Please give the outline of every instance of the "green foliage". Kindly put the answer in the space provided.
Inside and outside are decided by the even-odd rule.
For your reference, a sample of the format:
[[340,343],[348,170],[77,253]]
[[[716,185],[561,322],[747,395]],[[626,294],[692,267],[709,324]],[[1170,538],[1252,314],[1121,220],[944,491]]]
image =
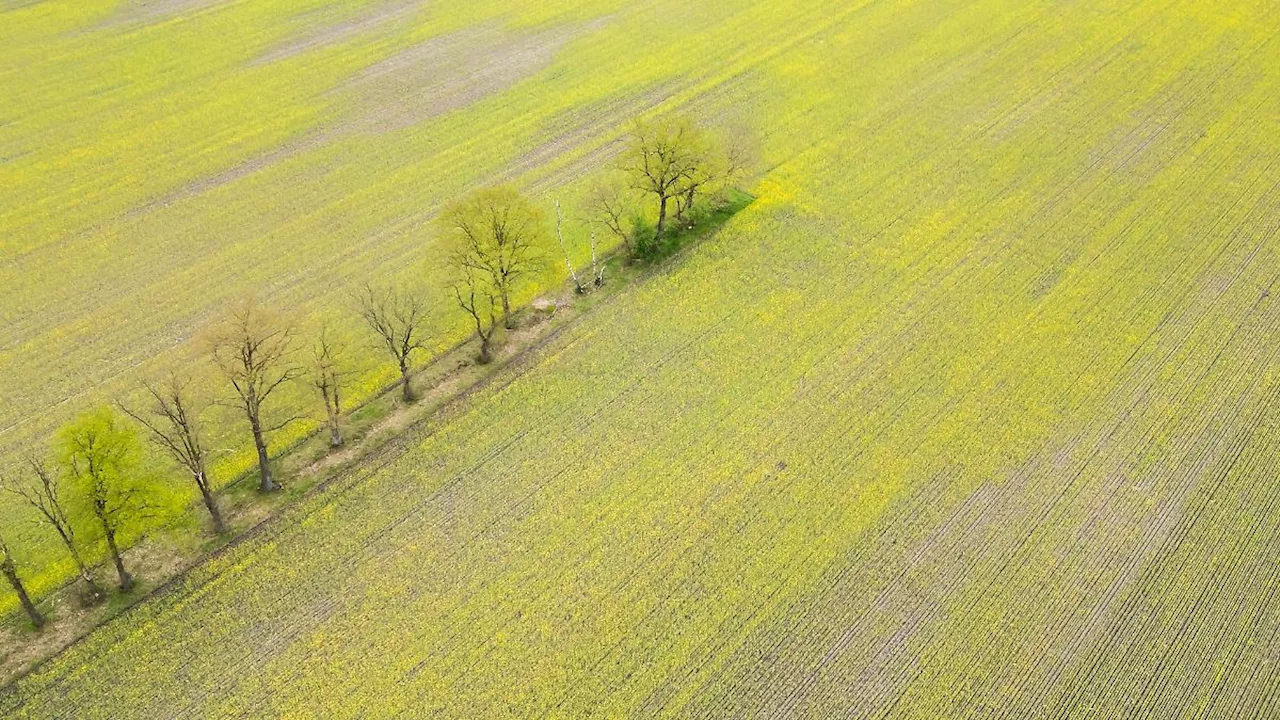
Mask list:
[[651,235],[652,225],[643,217],[637,217],[634,221],[637,227],[637,237],[650,236],[650,242],[636,246],[642,250],[637,255],[638,260],[648,263],[653,263],[674,255],[683,248],[718,231],[736,214],[747,208],[756,199],[748,193],[729,189],[721,192],[717,196],[697,205],[686,215],[685,222],[673,228],[659,239],[653,239]]
[[[1269,717],[1276,706],[1278,420],[1275,124],[1280,88],[1272,2],[793,0],[425,3],[425,17],[254,68],[253,54],[277,36],[326,28],[292,1],[217,3],[192,17],[109,33],[73,17],[87,2],[42,2],[3,16],[4,108],[15,120],[0,127],[17,199],[0,219],[5,242],[32,243],[0,268],[7,303],[0,366],[20,368],[0,394],[20,398],[0,424],[25,438],[62,419],[62,401],[130,381],[144,352],[166,363],[217,302],[256,283],[281,288],[279,302],[320,311],[335,284],[446,274],[439,243],[419,227],[441,201],[501,177],[555,193],[570,208],[577,177],[602,162],[637,112],[741,115],[762,129],[765,173],[748,186],[757,199],[713,237],[597,309],[331,491],[316,494],[0,695],[0,715],[43,717],[251,716],[650,717]],[[476,69],[477,58],[519,61],[501,92],[378,132],[347,89],[421,63],[421,52]],[[515,27],[563,41],[499,53],[464,52]],[[337,144],[312,148],[307,119],[330,112],[358,130]],[[209,178],[293,139],[285,158],[210,188]],[[444,40],[377,67],[410,45],[400,27]],[[190,192],[147,212],[126,210],[174,188]],[[188,107],[173,129],[157,121]]]
[[707,219],[714,205],[722,204],[726,195],[754,162],[754,151],[746,133],[740,130],[734,133],[711,132],[686,115],[668,114],[657,118],[636,120],[628,135],[626,148],[617,162],[617,170],[626,177],[632,192],[637,192],[649,206],[649,213],[633,213],[631,246],[636,257],[651,260],[671,252],[679,243],[675,236],[695,226],[699,219]]
[[183,507],[183,496],[173,490],[174,483],[164,483],[154,470],[159,459],[153,457],[144,463],[144,454],[137,428],[110,406],[100,406],[83,413],[59,430],[55,439],[56,460],[69,480],[69,509],[78,528],[83,528],[87,537],[101,539],[102,527],[95,514],[95,504],[114,523],[119,533],[126,538],[140,534],[147,528],[161,523]]
[[632,215],[629,222],[629,231],[636,258],[650,258],[656,254],[661,244],[661,240],[655,237],[654,224],[645,214],[638,212]]
[[86,492],[86,484],[98,479],[114,487],[126,487],[136,477],[141,451],[137,430],[130,425],[110,406],[100,406],[82,413],[71,422],[60,429],[56,436],[56,456],[59,463],[76,482],[82,495]]
[[[661,82],[668,70],[622,61],[611,49],[583,44],[618,7],[616,0],[410,3],[375,0],[255,0],[251,2],[51,0],[0,4],[0,187],[6,188],[0,214],[0,317],[0,473],[19,468],[25,455],[42,450],[55,430],[88,405],[119,400],[133,407],[145,403],[140,381],[177,370],[225,399],[227,387],[193,340],[236,299],[252,293],[306,321],[332,318],[335,339],[364,350],[367,334],[349,310],[348,296],[365,282],[426,285],[431,312],[425,361],[471,334],[469,323],[453,307],[446,248],[421,222],[471,188],[509,181],[526,190],[553,169],[578,162],[645,106],[634,90]],[[218,407],[207,420],[213,479],[223,486],[245,476],[256,460],[237,413]],[[57,542],[37,528],[22,526],[12,542],[30,563],[32,591],[42,596],[72,577]],[[365,402],[396,378],[395,365],[375,353],[358,352],[343,402]],[[280,390],[280,415],[321,416],[315,391],[300,382]],[[572,174],[529,194],[544,209],[552,190],[570,206],[579,192]],[[291,424],[273,437],[272,448],[293,446],[319,424],[310,419]],[[525,285],[512,299],[518,307],[560,280],[552,268]],[[553,136],[578,125],[585,106],[608,108],[567,143]],[[0,494],[0,520],[18,519],[22,507]],[[13,606],[9,595],[0,591],[0,611]],[[571,72],[550,72],[566,61]]]
[[448,204],[440,213],[439,227],[455,264],[485,274],[494,288],[501,293],[516,293],[528,285],[546,260],[548,243],[547,215],[512,185],[500,185],[475,190]]

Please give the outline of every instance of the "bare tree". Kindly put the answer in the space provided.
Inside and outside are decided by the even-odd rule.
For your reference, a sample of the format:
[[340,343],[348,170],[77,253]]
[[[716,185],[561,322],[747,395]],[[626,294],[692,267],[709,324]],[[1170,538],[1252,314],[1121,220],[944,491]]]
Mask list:
[[625,255],[629,258],[635,254],[631,234],[625,226],[629,218],[635,211],[633,199],[625,182],[606,181],[596,185],[587,196],[583,209],[584,215],[589,222],[599,225],[619,239],[623,246]]
[[[570,277],[575,287],[575,292],[580,295],[585,294],[586,290],[578,276],[570,258],[566,243],[565,243],[562,230],[563,220],[559,200],[554,203],[556,214],[556,234],[558,242],[565,260],[566,267]],[[593,261],[594,259],[594,242],[593,244]]]
[[0,572],[4,575],[17,596],[22,607],[36,630],[42,628],[46,621],[35,605],[25,587],[17,571],[17,566],[10,548],[2,536],[0,536]]
[[452,257],[454,265],[487,275],[489,285],[501,303],[504,327],[512,328],[510,297],[520,280],[537,269],[542,258],[541,249],[544,231],[542,214],[512,187],[501,186],[477,190],[444,210],[440,220],[446,232],[456,240]]
[[100,525],[119,578],[119,586],[122,591],[129,591],[134,583],[132,576],[126,571],[117,538],[125,524],[139,519],[148,509],[142,494],[143,488],[137,477],[137,438],[109,408],[100,408],[81,415],[59,431],[60,460],[69,476],[76,482],[82,498],[87,502]]
[[497,292],[489,283],[487,278],[471,268],[464,266],[459,269],[460,279],[452,286],[458,306],[473,319],[476,336],[480,343],[479,363],[486,364],[492,361],[491,342],[497,327],[496,310],[499,303]]
[[146,413],[136,412],[121,404],[121,409],[147,429],[153,442],[165,451],[190,475],[200,492],[216,533],[224,534],[227,530],[215,496],[207,470],[207,451],[202,441],[199,419],[200,409],[196,406],[189,388],[191,381],[172,372],[162,385],[148,383],[143,384],[151,398],[151,406]]
[[731,186],[745,178],[760,161],[760,151],[758,139],[751,131],[743,127],[735,127],[727,130],[722,134],[723,160],[721,168],[723,184]]
[[689,193],[688,185],[703,174],[707,156],[705,135],[686,117],[668,116],[653,121],[638,121],[632,129],[628,147],[621,158],[620,167],[630,178],[631,187],[653,197],[657,204],[657,219],[653,242],[657,242],[665,232],[670,201]]
[[402,397],[405,402],[412,402],[414,397],[411,385],[411,357],[415,350],[425,350],[425,326],[428,306],[426,300],[421,295],[397,290],[389,287],[376,287],[367,284],[357,294],[360,316],[394,358],[400,371],[402,388]]
[[267,435],[301,418],[294,415],[269,426],[264,420],[263,405],[279,388],[301,376],[305,370],[293,362],[294,342],[294,327],[275,314],[263,309],[252,299],[239,305],[220,327],[215,328],[209,341],[214,362],[234,388],[237,396],[236,406],[243,411],[250,425],[260,473],[260,491],[270,492],[280,489],[271,474],[267,444]]
[[341,392],[345,379],[350,373],[340,368],[340,358],[344,352],[343,346],[333,338],[328,325],[322,325],[312,348],[312,362],[310,370],[310,376],[312,384],[320,394],[325,405],[327,422],[330,433],[330,448],[340,447],[343,443],[341,427],[341,415],[342,411]]
[[598,262],[596,240],[596,233],[591,231],[589,238],[593,276],[593,283],[595,288],[601,288],[605,281],[606,264]]
[[34,482],[23,484],[4,484],[4,489],[18,497],[36,511],[39,522],[52,528],[74,561],[79,577],[86,587],[84,599],[87,603],[94,603],[104,598],[105,594],[95,580],[80,551],[75,529],[69,516],[62,486],[63,476],[52,472],[37,457],[30,457],[27,461],[34,477]]

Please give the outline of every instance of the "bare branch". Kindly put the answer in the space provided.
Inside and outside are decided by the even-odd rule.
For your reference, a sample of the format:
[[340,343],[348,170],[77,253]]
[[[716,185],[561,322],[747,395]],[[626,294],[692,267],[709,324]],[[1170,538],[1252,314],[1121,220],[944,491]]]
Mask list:
[[495,292],[482,277],[473,271],[463,270],[459,279],[452,287],[458,306],[471,317],[480,346],[479,360],[483,364],[491,361],[491,342],[497,326],[495,314],[495,308],[499,302]]
[[337,447],[343,444],[340,419],[342,411],[341,391],[346,377],[353,373],[339,368],[340,357],[345,353],[345,348],[334,339],[327,324],[322,324],[312,347],[311,382],[313,386],[320,394],[325,406],[327,421],[330,432],[330,447]]
[[451,262],[456,270],[474,272],[487,276],[487,283],[501,303],[504,326],[512,327],[511,296],[518,288],[520,279],[534,272],[543,262],[544,222],[541,213],[509,185],[478,190],[450,206],[441,215],[440,222],[445,233],[452,237],[454,248],[450,255]]
[[406,402],[413,400],[411,381],[412,364],[411,359],[414,352],[426,349],[425,338],[425,327],[428,316],[428,304],[421,294],[405,292],[389,287],[377,287],[366,283],[356,295],[359,315],[378,338],[381,344],[394,358],[400,371],[403,397]]
[[213,331],[209,342],[212,359],[235,390],[239,401],[237,405],[244,413],[250,425],[257,454],[260,474],[260,489],[266,493],[279,487],[271,475],[265,435],[271,431],[264,428],[262,413],[264,403],[278,388],[302,376],[305,370],[294,363],[295,342],[294,327],[276,314],[266,310],[251,299],[238,305],[224,322]]
[[652,242],[659,240],[665,231],[669,202],[676,198],[678,217],[683,217],[691,188],[703,184],[708,173],[708,150],[705,135],[686,118],[669,116],[651,121],[638,121],[632,129],[628,148],[621,158],[619,168],[628,175],[632,188],[653,197],[657,203],[657,222]]

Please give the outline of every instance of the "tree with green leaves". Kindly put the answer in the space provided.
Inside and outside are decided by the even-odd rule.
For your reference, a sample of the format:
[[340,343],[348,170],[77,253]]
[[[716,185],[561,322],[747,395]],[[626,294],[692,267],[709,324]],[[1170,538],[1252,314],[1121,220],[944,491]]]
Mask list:
[[476,336],[480,344],[478,359],[481,364],[486,364],[492,361],[491,344],[497,328],[496,309],[499,305],[498,292],[491,284],[491,279],[486,275],[466,266],[457,267],[459,276],[452,288],[458,305],[472,320]]
[[[670,115],[651,120],[638,120],[631,129],[627,146],[620,159],[619,167],[628,177],[632,188],[653,198],[657,208],[657,220],[653,237],[636,250],[642,254],[661,239],[665,231],[671,204],[688,195],[695,186],[699,187],[707,182],[710,147],[707,135],[690,120],[682,116]],[[678,209],[683,213],[683,204]]]
[[606,179],[599,181],[589,192],[582,206],[582,213],[586,221],[602,228],[621,242],[625,258],[630,259],[637,253],[633,243],[632,231],[627,227],[637,213],[634,192],[627,182],[626,178],[613,173]]
[[151,509],[145,497],[146,488],[141,478],[139,464],[140,446],[135,431],[108,407],[101,407],[82,414],[59,430],[57,437],[59,453],[58,459],[80,498],[88,507],[99,526],[118,575],[120,590],[128,592],[135,581],[125,568],[119,543],[119,537],[123,529],[140,521]]
[[449,206],[441,213],[440,222],[452,248],[451,258],[453,266],[484,276],[484,284],[493,291],[501,306],[503,326],[512,328],[511,296],[523,280],[538,270],[543,260],[546,241],[545,217],[538,209],[510,185],[478,189]]
[[[718,193],[743,178],[757,161],[758,152],[753,136],[743,128],[731,128],[708,132],[687,117],[672,115],[650,120],[637,121],[630,134],[627,147],[617,166],[629,179],[630,188],[654,199],[657,207],[657,222],[652,241],[646,243],[647,238],[637,238],[639,254],[644,254],[660,240],[666,229],[671,204],[674,203],[676,221],[683,224],[692,223],[691,213],[699,197]],[[625,198],[614,185],[606,184],[591,195],[589,201],[592,217],[616,234],[625,237],[620,221],[625,211]]]

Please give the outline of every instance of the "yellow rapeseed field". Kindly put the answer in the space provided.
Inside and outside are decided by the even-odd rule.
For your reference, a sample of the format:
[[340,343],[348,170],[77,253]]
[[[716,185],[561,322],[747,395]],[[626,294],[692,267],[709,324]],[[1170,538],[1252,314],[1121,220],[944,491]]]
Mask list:
[[[573,201],[610,157],[630,118],[670,110],[755,128],[763,151],[752,203],[715,236],[594,310],[482,392],[96,632],[0,694],[0,714],[16,717],[1221,717],[1280,715],[1280,286],[1280,2],[1189,0],[807,0],[431,0],[12,0],[0,4],[0,396],[0,434],[10,463],[86,403],[129,393],[146,374],[178,363],[206,373],[191,338],[231,302],[251,291],[307,319],[335,313],[355,338],[344,292],[373,277],[423,283],[440,302],[434,331],[442,348],[466,333],[445,302],[443,258],[430,221],[439,205],[471,186],[510,179],[543,204]],[[44,589],[66,577],[67,567],[32,552]],[[359,382],[365,396],[394,374],[371,359]],[[251,461],[242,449],[219,463],[224,478]]]

